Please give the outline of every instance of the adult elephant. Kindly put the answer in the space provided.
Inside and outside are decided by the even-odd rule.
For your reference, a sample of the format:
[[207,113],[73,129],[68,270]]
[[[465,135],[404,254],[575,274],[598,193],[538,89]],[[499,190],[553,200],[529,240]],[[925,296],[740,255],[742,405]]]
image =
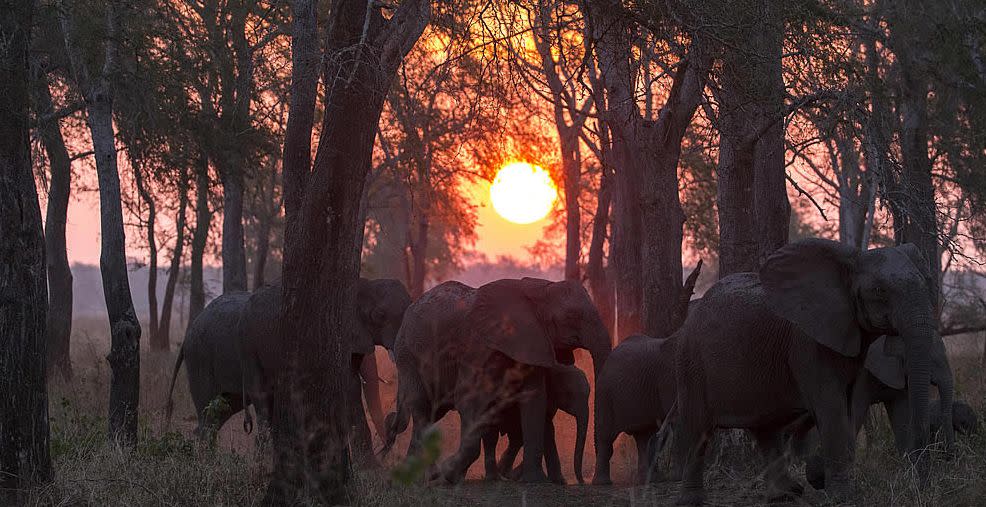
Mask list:
[[[558,484],[565,484],[561,469],[554,428],[554,417],[559,409],[576,419],[576,435],[573,460],[576,479],[580,484],[584,483],[582,471],[582,465],[589,418],[589,402],[590,388],[588,380],[584,372],[574,365],[566,365],[549,370],[546,375],[547,403],[547,412],[545,421],[544,460],[549,480]],[[515,459],[523,444],[523,432],[520,408],[517,404],[505,409],[492,428],[488,429],[482,438],[486,479],[491,480],[511,473]],[[508,446],[497,464],[496,451],[497,444],[500,435],[506,435],[509,440]]]
[[[186,364],[190,390],[198,419],[197,436],[213,435],[234,414],[252,403],[262,426],[268,424],[267,409],[255,402],[261,398],[259,371],[252,367],[255,363],[253,356],[246,362],[247,351],[256,352],[256,345],[266,342],[264,354],[270,354],[277,345],[266,340],[277,340],[274,327],[279,310],[280,287],[269,285],[252,294],[244,292],[227,293],[213,300],[190,325],[174,368],[170,386],[167,412],[169,419],[172,409],[171,394],[182,363]],[[374,343],[391,349],[404,311],[410,303],[410,297],[400,282],[393,280],[359,280],[357,301],[358,329],[353,341],[353,349],[361,354],[371,353]],[[372,417],[373,398],[378,392],[375,388],[378,381],[375,371],[364,368],[365,390]],[[225,403],[214,404],[212,411],[206,408],[216,399],[223,399]]]
[[592,482],[596,485],[612,484],[610,469],[614,442],[621,433],[627,433],[634,438],[637,449],[637,469],[636,478],[639,483],[644,483],[649,475],[658,478],[657,470],[650,470],[652,464],[647,452],[650,438],[660,427],[676,399],[675,358],[677,334],[663,340],[641,335],[636,335],[628,338],[614,349],[596,381],[594,435],[596,455],[595,475]]
[[[253,402],[259,422],[269,422],[271,396],[276,376],[282,373],[279,351],[281,337],[278,332],[282,293],[281,288],[272,286],[256,291],[249,300],[240,323],[243,330],[244,343],[243,347],[244,383],[248,399]],[[402,282],[391,279],[370,280],[361,278],[358,284],[356,305],[357,321],[349,347],[351,358],[348,387],[349,400],[361,400],[361,381],[359,373],[365,359],[378,345],[392,351],[405,311],[412,301]],[[349,403],[351,422],[353,429],[352,446],[358,460],[368,463],[373,461],[371,439],[362,403]],[[380,378],[363,378],[367,385],[374,385]]]
[[[908,390],[910,418],[915,430],[907,449],[922,449],[928,441],[928,389],[931,351],[936,331],[926,260],[913,244],[861,251],[832,241],[811,239],[787,245],[769,256],[759,273],[733,274],[722,279],[705,294],[702,305],[689,315],[681,333],[677,357],[679,417],[675,453],[686,463],[678,502],[685,505],[704,502],[703,472],[705,447],[715,428],[748,428],[770,463],[766,471],[768,496],[777,497],[801,494],[801,485],[789,477],[782,453],[786,433],[798,437],[814,423],[819,429],[826,481],[835,496],[848,494],[848,471],[853,445],[847,394],[863,365],[866,349],[881,335],[889,335],[885,346],[905,351],[908,379],[915,388]],[[927,477],[927,458],[921,458],[917,463],[921,477]]]
[[406,426],[409,417],[413,419],[413,435],[409,452],[414,452],[425,429],[453,408],[459,412],[462,427],[459,450],[438,466],[437,475],[450,483],[461,480],[468,466],[478,458],[482,436],[503,409],[515,403],[519,406],[525,454],[521,479],[528,482],[546,481],[542,466],[547,408],[546,373],[562,364],[574,364],[573,350],[580,348],[590,351],[595,372],[599,372],[610,352],[610,337],[586,291],[577,281],[553,282],[531,278],[497,280],[476,289],[457,282],[446,282],[428,291],[408,309],[395,345],[395,354],[399,381],[397,411],[388,426],[388,447]]

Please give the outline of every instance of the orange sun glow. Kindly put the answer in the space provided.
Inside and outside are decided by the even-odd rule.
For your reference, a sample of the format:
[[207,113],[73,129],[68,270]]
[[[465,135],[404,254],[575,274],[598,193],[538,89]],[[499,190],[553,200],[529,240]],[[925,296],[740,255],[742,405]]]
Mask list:
[[529,224],[544,218],[551,210],[557,197],[557,189],[548,172],[542,168],[525,162],[514,162],[506,165],[499,170],[490,188],[490,195],[493,207],[504,219],[517,224]]

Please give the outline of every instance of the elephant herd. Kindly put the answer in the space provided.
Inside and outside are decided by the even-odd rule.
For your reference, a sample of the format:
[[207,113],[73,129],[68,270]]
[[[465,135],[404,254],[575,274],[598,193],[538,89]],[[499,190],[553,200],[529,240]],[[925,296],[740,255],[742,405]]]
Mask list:
[[[759,272],[726,275],[689,306],[682,326],[668,338],[633,335],[611,350],[611,338],[586,290],[576,281],[553,282],[531,278],[498,280],[476,288],[452,281],[436,285],[414,302],[397,280],[359,280],[357,306],[358,324],[352,338],[351,399],[359,400],[361,384],[372,420],[388,451],[410,423],[413,429],[408,454],[419,452],[424,432],[452,409],[460,415],[461,429],[458,450],[428,470],[431,479],[458,483],[483,449],[486,478],[511,476],[527,482],[563,482],[553,420],[559,409],[577,420],[574,462],[577,479],[582,482],[582,459],[588,426],[590,382],[574,362],[574,349],[585,349],[591,357],[594,376],[594,440],[596,456],[594,484],[609,484],[614,440],[623,432],[635,438],[638,454],[637,481],[656,480],[664,475],[654,464],[664,436],[673,434],[673,475],[681,475],[679,504],[704,503],[704,457],[717,429],[746,429],[766,459],[765,480],[769,499],[788,498],[802,494],[801,482],[788,475],[788,447],[817,441],[817,453],[807,458],[808,483],[842,497],[849,493],[849,467],[853,459],[856,438],[871,404],[884,403],[898,448],[912,459],[922,480],[928,475],[930,428],[940,428],[947,448],[954,441],[954,431],[974,432],[977,418],[966,405],[953,401],[953,379],[941,338],[937,335],[927,262],[912,244],[862,251],[828,240],[810,239],[786,245],[768,257]],[[260,427],[267,425],[267,400],[278,339],[276,330],[281,290],[269,286],[254,293],[228,293],[214,300],[190,325],[172,377],[171,388],[184,360],[201,436],[212,434],[234,413],[252,405]],[[371,355],[375,344],[389,349],[397,367],[398,387],[395,411],[382,418]],[[362,404],[352,407],[352,452],[373,460],[368,426]],[[508,436],[509,446],[498,462],[495,451],[500,434]],[[940,399],[929,403],[929,385],[936,385]],[[522,446],[525,453],[516,472],[512,466]],[[214,400],[226,399],[217,414]]]

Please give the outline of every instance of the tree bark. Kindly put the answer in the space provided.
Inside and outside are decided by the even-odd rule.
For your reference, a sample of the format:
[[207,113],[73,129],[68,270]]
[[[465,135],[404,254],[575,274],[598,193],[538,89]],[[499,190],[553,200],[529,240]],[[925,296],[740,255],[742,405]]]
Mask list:
[[[274,467],[266,502],[276,504],[293,503],[298,492],[306,491],[322,503],[339,503],[344,499],[348,473],[348,411],[346,407],[348,386],[354,377],[347,342],[354,325],[356,287],[363,233],[360,205],[384,97],[400,63],[424,29],[431,9],[427,1],[404,1],[389,19],[384,19],[376,5],[370,8],[361,0],[339,0],[333,3],[326,35],[323,77],[326,87],[325,115],[313,169],[294,163],[285,165],[286,224],[283,275],[283,304],[280,325],[284,339],[284,374],[275,379],[276,393],[289,396],[275,396],[272,421],[275,448]],[[294,32],[292,61],[309,60],[314,41],[296,39],[311,37],[315,30]],[[314,4],[299,0],[292,4],[296,23],[315,27]],[[285,141],[285,149],[310,142],[310,132],[298,127]],[[305,91],[315,77],[304,73],[304,67],[293,68],[292,85]],[[296,104],[293,96],[289,118],[300,113],[301,121],[309,116],[307,101]],[[304,316],[320,315],[316,320]]]
[[208,172],[208,157],[201,153],[196,170],[196,222],[191,244],[190,277],[190,285],[188,322],[189,326],[204,308],[205,304],[205,297],[203,273],[203,258],[208,238],[211,221],[211,214],[209,208],[209,190],[210,180]]
[[266,283],[265,276],[266,267],[270,248],[270,235],[273,221],[277,215],[279,207],[279,203],[275,203],[275,189],[277,185],[277,179],[276,165],[272,164],[272,173],[270,179],[270,184],[266,191],[262,205],[264,209],[261,212],[259,218],[257,244],[254,266],[253,286],[255,290],[261,287]]
[[593,299],[602,320],[608,331],[615,337],[614,324],[614,313],[612,303],[612,290],[604,266],[604,250],[607,234],[612,192],[610,170],[605,167],[605,161],[604,166],[601,170],[601,179],[594,219],[586,268],[586,272],[589,286]]
[[243,176],[241,168],[227,166],[228,162],[212,159],[219,171],[223,195],[222,250],[223,280],[223,293],[247,290],[246,265],[243,220]]
[[48,338],[47,342],[48,368],[61,374],[64,379],[71,379],[73,375],[70,353],[70,343],[72,326],[73,278],[67,256],[66,227],[71,184],[71,163],[69,154],[57,119],[41,120],[54,114],[54,107],[47,77],[41,69],[36,70],[33,85],[37,116],[39,120],[38,131],[50,164],[50,178],[44,236],[47,262],[49,306],[47,320]]
[[722,67],[719,117],[720,155],[717,171],[718,184],[717,197],[720,231],[719,254],[719,278],[733,273],[756,271],[770,253],[787,243],[790,220],[790,205],[787,197],[784,152],[784,87],[781,62],[783,46],[784,26],[779,3],[767,2],[767,16],[747,17],[754,12],[737,13],[739,27],[733,35],[737,38],[726,50]]
[[688,55],[678,66],[668,98],[656,121],[646,121],[641,115],[635,98],[634,75],[630,66],[632,29],[618,2],[603,0],[589,3],[589,11],[603,83],[607,92],[608,110],[601,113],[612,135],[612,151],[616,175],[611,252],[611,263],[615,269],[617,328],[621,336],[642,332],[651,336],[664,337],[673,331],[673,312],[682,284],[681,244],[684,219],[678,193],[677,167],[680,156],[682,139],[701,98],[711,61],[711,57],[698,39],[692,41]]
[[51,479],[52,471],[48,445],[49,437],[46,377],[46,327],[48,303],[45,275],[45,249],[40,208],[32,170],[29,130],[30,79],[29,54],[34,1],[0,2],[0,37],[4,42],[4,48],[0,53],[0,143],[0,337],[0,447],[0,503],[14,505],[26,501],[25,493],[28,489]]
[[159,326],[157,331],[159,340],[162,346],[162,350],[170,350],[171,317],[175,291],[180,272],[185,239],[186,215],[188,199],[187,172],[182,173],[179,183],[179,207],[176,217],[176,237],[167,278],[161,312]]
[[161,344],[159,334],[158,304],[157,297],[157,286],[158,266],[157,262],[158,252],[157,243],[155,235],[156,206],[150,191],[146,185],[138,160],[131,160],[135,182],[140,196],[148,206],[148,213],[145,224],[145,230],[149,256],[147,291],[150,322],[148,326],[149,336],[149,343],[152,350],[164,350],[168,349],[167,342]]
[[59,16],[73,72],[86,102],[86,122],[92,137],[100,195],[100,233],[101,241],[100,268],[111,333],[111,351],[108,357],[111,368],[109,414],[108,418],[110,439],[126,445],[135,445],[137,437],[137,413],[139,401],[139,339],[141,331],[133,306],[127,272],[124,229],[119,176],[113,126],[113,99],[112,76],[116,71],[122,6],[113,1],[106,5],[105,19],[107,36],[104,45],[104,59],[102,71],[95,79],[90,79],[86,61],[77,45],[78,37],[74,19],[63,2],[59,7]]

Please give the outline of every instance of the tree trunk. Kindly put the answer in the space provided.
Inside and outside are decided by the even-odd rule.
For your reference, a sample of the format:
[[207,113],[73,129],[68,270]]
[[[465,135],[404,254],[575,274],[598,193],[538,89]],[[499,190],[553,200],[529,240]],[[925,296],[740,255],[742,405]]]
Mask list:
[[733,273],[756,271],[769,254],[787,242],[790,219],[790,205],[787,198],[784,153],[784,87],[781,62],[784,29],[778,6],[770,2],[772,14],[762,19],[740,21],[742,27],[734,35],[743,42],[726,48],[721,74],[721,91],[719,112],[720,151],[717,173],[717,200],[720,230],[719,253],[719,278]]
[[616,190],[614,200],[614,229],[611,247],[611,263],[615,269],[617,300],[617,330],[622,337],[641,331],[651,336],[664,337],[673,331],[673,313],[682,285],[681,245],[684,216],[679,200],[677,172],[682,140],[701,98],[711,59],[698,40],[693,40],[687,56],[675,72],[671,90],[657,121],[644,121],[636,104],[633,70],[629,67],[632,32],[627,20],[618,14],[621,7],[608,0],[589,2],[594,37],[609,109],[602,114],[612,135],[612,151],[616,174]]
[[278,206],[274,201],[275,189],[277,185],[277,173],[275,164],[270,180],[270,184],[267,189],[267,194],[263,203],[264,208],[261,212],[260,216],[257,242],[256,255],[254,266],[253,286],[255,290],[263,286],[266,282],[265,277],[266,266],[270,248],[270,235],[273,221],[277,214]]
[[15,505],[25,502],[26,490],[51,479],[52,471],[48,445],[49,437],[46,377],[46,326],[48,302],[45,275],[45,250],[40,209],[32,168],[29,135],[29,51],[34,1],[0,3],[0,34],[5,46],[0,53],[0,153],[0,337],[0,446],[0,504]]
[[94,82],[89,77],[88,63],[77,44],[78,36],[72,15],[64,4],[60,5],[59,16],[74,75],[86,102],[86,122],[91,134],[94,149],[100,200],[100,234],[101,240],[100,269],[111,334],[111,351],[108,357],[111,368],[109,412],[109,438],[125,445],[135,445],[137,437],[137,414],[139,402],[139,339],[141,331],[132,303],[126,263],[126,242],[124,230],[119,176],[113,126],[113,96],[112,79],[116,71],[118,54],[119,32],[122,6],[114,1],[106,5],[106,37],[103,69]]
[[145,225],[146,229],[146,237],[149,255],[147,291],[149,310],[149,343],[152,350],[166,350],[168,346],[167,342],[161,343],[159,335],[158,305],[157,298],[157,277],[158,273],[157,256],[158,251],[155,234],[156,208],[152,195],[147,187],[138,160],[131,160],[135,182],[140,196],[148,204],[148,213]]
[[902,58],[901,65],[902,82],[901,99],[902,126],[901,133],[901,148],[903,163],[900,186],[903,212],[895,216],[896,244],[913,243],[920,249],[927,259],[932,277],[930,289],[936,317],[940,317],[941,303],[938,275],[941,271],[941,259],[933,184],[931,171],[932,167],[928,152],[928,107],[927,103],[929,87],[926,77]]
[[614,336],[614,310],[612,304],[612,291],[604,267],[604,249],[609,221],[610,206],[612,193],[610,170],[605,167],[605,161],[604,166],[601,170],[601,179],[594,219],[591,239],[586,268],[589,287],[595,304],[602,320],[608,331]]
[[579,198],[581,187],[581,167],[579,153],[579,141],[577,128],[581,130],[581,124],[576,127],[568,127],[556,124],[560,143],[563,167],[566,216],[566,244],[565,267],[564,275],[566,280],[581,281],[579,262],[581,251],[581,220],[579,202]]
[[[39,120],[38,130],[50,164],[50,177],[45,228],[45,247],[47,262],[49,306],[47,320],[48,338],[47,342],[48,368],[61,374],[64,379],[71,379],[73,375],[70,353],[70,342],[72,326],[73,278],[67,256],[66,227],[71,184],[71,162],[57,118],[46,121]],[[38,119],[55,114],[47,76],[39,70],[34,77],[34,94]]]
[[243,222],[243,175],[241,167],[228,167],[228,161],[220,161],[213,159],[214,163],[219,170],[223,194],[222,253],[223,277],[223,293],[247,290],[246,263]]
[[[293,503],[299,491],[314,495],[318,502],[333,504],[343,501],[348,477],[348,414],[346,393],[353,374],[347,342],[354,325],[356,289],[363,232],[360,220],[360,205],[384,97],[403,57],[424,30],[430,5],[426,2],[404,1],[387,21],[376,8],[358,0],[339,0],[332,5],[326,36],[323,78],[326,85],[325,114],[314,167],[310,171],[299,163],[285,164],[286,225],[283,273],[283,304],[280,325],[284,342],[284,373],[274,378],[276,393],[274,400],[272,427],[274,438],[274,468],[265,502],[278,504]],[[295,25],[292,59],[314,62],[315,4],[297,0],[293,5]],[[288,120],[300,112],[300,128],[309,116],[307,96],[315,76],[303,74],[304,67],[292,68],[292,102]],[[310,143],[310,129],[294,128],[285,140],[285,150]]]
[[211,214],[209,208],[209,187],[208,160],[205,155],[201,153],[196,171],[196,222],[191,244],[190,277],[190,285],[188,322],[189,326],[204,308],[205,304],[205,297],[203,273],[203,258],[208,238],[211,221]]
[[185,240],[186,214],[188,199],[187,172],[183,172],[179,185],[179,207],[176,217],[176,237],[167,278],[161,312],[159,327],[157,331],[159,340],[162,345],[162,350],[170,350],[170,336],[172,309],[177,282],[181,271],[181,263]]

